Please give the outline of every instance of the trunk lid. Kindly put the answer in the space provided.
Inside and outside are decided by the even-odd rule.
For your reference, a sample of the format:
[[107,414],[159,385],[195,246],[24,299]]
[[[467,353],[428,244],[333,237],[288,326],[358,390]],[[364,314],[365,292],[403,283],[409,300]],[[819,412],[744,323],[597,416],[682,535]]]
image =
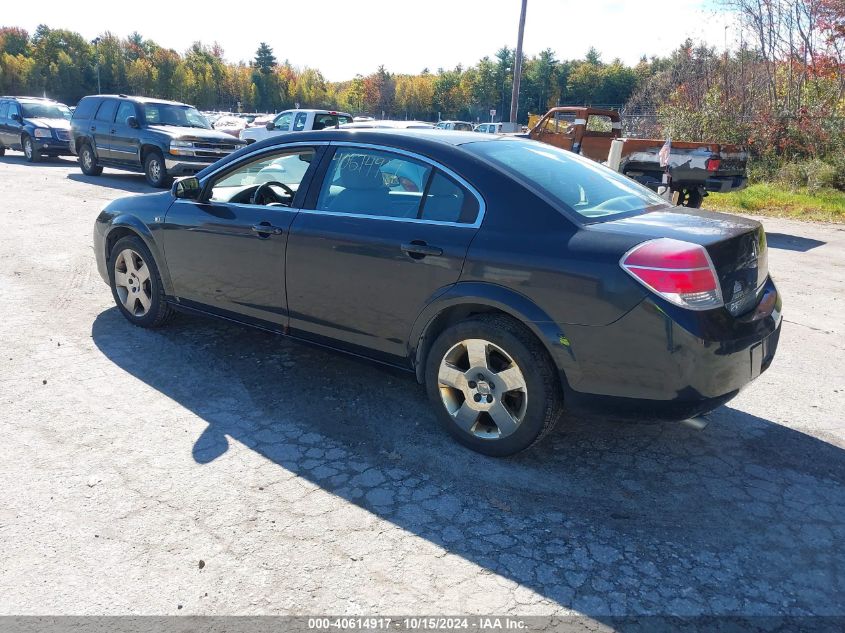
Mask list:
[[660,210],[592,225],[590,229],[628,235],[638,238],[637,243],[664,237],[685,241],[701,245],[706,249],[716,270],[726,309],[734,316],[741,316],[756,306],[768,275],[768,257],[765,233],[761,224],[754,220],[731,215],[677,207],[666,210]]

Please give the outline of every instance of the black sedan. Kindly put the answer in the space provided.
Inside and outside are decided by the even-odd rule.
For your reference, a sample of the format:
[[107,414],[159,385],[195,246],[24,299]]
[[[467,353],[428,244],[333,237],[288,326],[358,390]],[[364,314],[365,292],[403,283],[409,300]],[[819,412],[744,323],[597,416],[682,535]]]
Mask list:
[[619,174],[579,156],[531,140],[442,131],[334,130],[276,136],[236,152],[193,177],[177,181],[170,192],[122,198],[106,206],[96,221],[94,244],[98,267],[124,317],[138,327],[163,325],[175,310],[197,312],[239,322],[410,370],[425,387],[444,427],[466,446],[489,455],[508,455],[527,448],[549,432],[566,408],[597,404],[680,419],[704,413],[729,400],[771,364],[777,345],[781,321],[781,299],[768,273],[765,235],[760,223],[742,218],[669,206],[664,199]]

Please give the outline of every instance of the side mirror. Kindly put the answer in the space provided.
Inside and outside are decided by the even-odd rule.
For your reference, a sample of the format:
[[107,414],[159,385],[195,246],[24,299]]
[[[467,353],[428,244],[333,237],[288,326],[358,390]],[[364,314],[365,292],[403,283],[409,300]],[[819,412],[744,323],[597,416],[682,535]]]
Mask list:
[[265,126],[268,131],[273,131],[275,128],[274,122],[273,121],[269,121]]
[[17,122],[22,123],[22,117],[20,114],[16,113],[15,113],[11,115],[11,119]]
[[173,185],[171,191],[175,198],[180,199],[195,200],[199,198],[201,190],[201,186],[199,180],[195,177],[191,176],[176,180]]
[[126,119],[126,123],[129,127],[137,129],[140,128],[140,124],[135,116],[130,116]]

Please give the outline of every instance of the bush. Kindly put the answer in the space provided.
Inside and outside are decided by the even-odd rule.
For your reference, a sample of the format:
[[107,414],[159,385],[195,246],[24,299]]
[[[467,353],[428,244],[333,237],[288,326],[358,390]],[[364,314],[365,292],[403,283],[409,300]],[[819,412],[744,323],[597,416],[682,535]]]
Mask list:
[[803,161],[789,162],[782,165],[777,171],[775,180],[793,190],[806,188],[811,192],[816,192],[823,189],[836,189],[845,190],[845,159],[838,158],[831,161],[825,161],[818,159]]

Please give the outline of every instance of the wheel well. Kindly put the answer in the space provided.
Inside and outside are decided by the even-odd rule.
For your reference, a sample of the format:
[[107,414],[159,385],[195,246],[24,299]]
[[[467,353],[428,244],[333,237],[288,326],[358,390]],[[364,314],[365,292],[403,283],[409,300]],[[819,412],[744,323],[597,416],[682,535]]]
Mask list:
[[141,147],[141,154],[140,159],[142,164],[143,164],[150,152],[154,151],[159,153],[163,155],[162,149],[154,145],[146,144]]
[[499,314],[513,318],[509,314],[492,306],[481,304],[463,304],[446,308],[435,316],[426,327],[417,345],[415,357],[415,371],[419,382],[424,383],[425,364],[430,347],[440,334],[449,327],[470,317],[480,314]]
[[141,237],[138,233],[126,227],[118,227],[109,232],[106,240],[105,249],[105,254],[106,262],[108,262],[112,248],[121,239],[128,236]]

